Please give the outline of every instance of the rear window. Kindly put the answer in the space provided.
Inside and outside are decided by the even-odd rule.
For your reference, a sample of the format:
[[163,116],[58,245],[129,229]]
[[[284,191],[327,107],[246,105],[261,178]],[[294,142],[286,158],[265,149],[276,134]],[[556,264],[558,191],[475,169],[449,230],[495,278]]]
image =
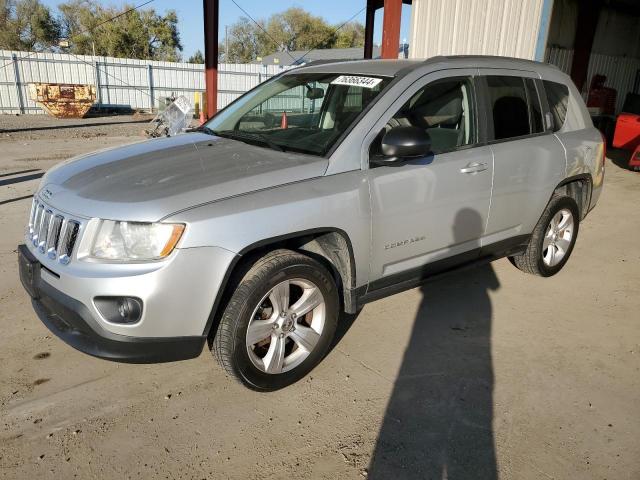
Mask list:
[[550,111],[553,117],[553,132],[557,131],[561,129],[565,121],[567,111],[569,91],[567,86],[559,83],[545,80],[543,80],[543,84],[545,90]]

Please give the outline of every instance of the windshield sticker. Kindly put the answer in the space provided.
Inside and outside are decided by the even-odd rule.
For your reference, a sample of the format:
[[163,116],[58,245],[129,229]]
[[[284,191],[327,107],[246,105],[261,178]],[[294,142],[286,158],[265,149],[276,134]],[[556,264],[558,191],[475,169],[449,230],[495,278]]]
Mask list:
[[364,88],[373,88],[380,83],[383,79],[372,77],[357,76],[345,75],[341,75],[330,83],[336,85],[341,85],[356,86]]

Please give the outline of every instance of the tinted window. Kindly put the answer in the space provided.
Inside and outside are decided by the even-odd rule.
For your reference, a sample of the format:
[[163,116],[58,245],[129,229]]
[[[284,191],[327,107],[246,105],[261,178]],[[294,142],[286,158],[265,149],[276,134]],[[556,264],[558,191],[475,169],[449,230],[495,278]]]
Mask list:
[[564,123],[567,111],[568,99],[569,92],[567,86],[559,83],[544,80],[543,82],[550,110],[554,120],[553,130],[554,132],[559,130]]
[[473,118],[472,83],[470,78],[462,77],[443,80],[430,83],[415,93],[389,121],[386,126],[386,130],[399,126],[414,126],[424,129],[431,137],[432,153],[440,153],[452,150],[475,142],[475,131]]
[[534,80],[530,78],[526,78],[525,83],[530,111],[530,117],[531,133],[540,133],[544,131],[543,122],[542,111],[539,98]]
[[489,101],[493,119],[494,131],[494,139],[498,140],[527,135],[530,133],[529,114],[524,79],[519,77],[507,76],[486,76],[489,95]]

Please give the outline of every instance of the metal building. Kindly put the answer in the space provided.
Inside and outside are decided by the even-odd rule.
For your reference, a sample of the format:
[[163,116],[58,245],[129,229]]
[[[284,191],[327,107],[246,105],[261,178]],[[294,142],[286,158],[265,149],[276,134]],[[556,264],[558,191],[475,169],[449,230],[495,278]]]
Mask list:
[[553,63],[571,75],[578,88],[586,95],[595,75],[606,76],[606,86],[616,90],[615,113],[622,111],[631,95],[640,95],[640,0],[412,0],[409,58],[424,58],[437,55],[472,54],[511,56]]
[[536,57],[539,32],[543,23],[542,12],[546,2],[542,0],[413,0],[410,30],[410,57],[415,58],[431,57],[437,55],[497,55],[532,59]]

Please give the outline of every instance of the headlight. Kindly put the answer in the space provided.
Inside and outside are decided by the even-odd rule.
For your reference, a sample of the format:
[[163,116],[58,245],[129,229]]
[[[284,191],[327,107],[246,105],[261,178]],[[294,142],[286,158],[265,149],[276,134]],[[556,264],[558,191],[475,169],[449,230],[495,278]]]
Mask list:
[[134,260],[154,260],[166,257],[173,251],[185,228],[184,224],[150,223],[126,222],[122,221],[102,220],[97,230],[90,253],[91,257],[101,259],[121,261]]

